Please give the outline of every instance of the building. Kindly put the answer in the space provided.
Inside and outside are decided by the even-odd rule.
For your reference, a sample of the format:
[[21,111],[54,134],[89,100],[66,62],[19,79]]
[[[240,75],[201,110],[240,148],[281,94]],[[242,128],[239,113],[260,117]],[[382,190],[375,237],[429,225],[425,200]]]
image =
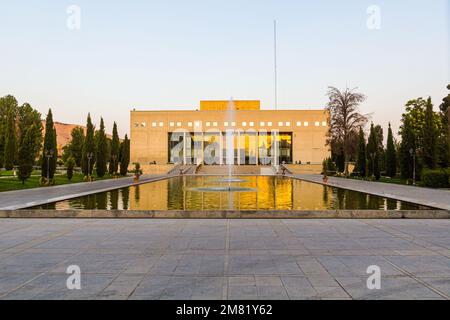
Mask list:
[[191,111],[131,111],[131,162],[139,162],[144,165],[151,163],[163,164],[174,163],[218,165],[231,163],[237,165],[264,165],[286,163],[321,164],[324,158],[330,155],[326,142],[326,135],[328,128],[328,114],[323,110],[260,110],[260,101],[254,100],[240,100],[238,101],[201,101],[199,110]]

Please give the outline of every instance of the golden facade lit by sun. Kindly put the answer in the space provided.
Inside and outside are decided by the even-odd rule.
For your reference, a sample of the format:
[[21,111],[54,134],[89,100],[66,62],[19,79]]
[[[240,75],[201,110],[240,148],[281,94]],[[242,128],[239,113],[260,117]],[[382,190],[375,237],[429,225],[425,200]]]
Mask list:
[[[215,101],[200,101],[200,107],[192,111],[181,110],[171,111],[131,111],[130,121],[131,129],[131,162],[140,162],[143,166],[150,163],[165,164],[171,163],[206,164],[214,164],[218,165],[227,164],[231,161],[236,165],[264,165],[286,163],[319,164],[331,154],[326,144],[326,135],[328,128],[328,114],[323,110],[261,110],[259,100],[239,100],[233,101],[217,100]],[[212,145],[216,145],[212,163],[205,160],[205,154]],[[233,150],[231,155],[232,161],[227,155],[227,150]]]

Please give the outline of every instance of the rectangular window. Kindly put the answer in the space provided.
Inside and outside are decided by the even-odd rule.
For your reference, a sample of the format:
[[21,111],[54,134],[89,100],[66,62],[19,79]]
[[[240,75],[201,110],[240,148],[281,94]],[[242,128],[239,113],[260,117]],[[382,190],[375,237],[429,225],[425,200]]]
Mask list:
[[297,126],[298,127],[299,127],[303,124],[299,121],[298,120],[296,124]]
[[174,122],[170,122],[169,125],[170,127],[174,127],[175,125],[175,123]]
[[289,127],[291,125],[290,122],[286,122],[286,126]]
[[320,122],[316,121],[315,124],[316,127],[320,126]]
[[307,127],[309,126],[309,123],[308,122],[304,122],[304,126]]
[[281,127],[283,126],[283,122],[278,122],[278,126]]
[[152,127],[157,127],[157,123],[156,122],[152,122]]

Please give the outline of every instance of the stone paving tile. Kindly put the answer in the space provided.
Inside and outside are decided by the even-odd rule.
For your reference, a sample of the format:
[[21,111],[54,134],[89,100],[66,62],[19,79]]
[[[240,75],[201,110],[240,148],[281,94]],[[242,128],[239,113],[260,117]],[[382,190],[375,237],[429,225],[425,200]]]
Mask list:
[[[450,296],[450,236],[450,223],[446,220],[203,220],[21,220],[2,219],[0,223],[0,263],[0,299],[261,299],[444,299]],[[79,265],[82,273],[82,290],[70,290],[66,289],[67,265]],[[369,265],[380,265],[382,274],[382,290],[368,290],[366,284],[367,276],[366,270]]]
[[294,276],[282,276],[281,278],[284,286],[290,299],[298,300],[299,299],[314,299],[316,296],[316,292],[309,282],[306,277]]
[[439,299],[441,296],[411,278],[404,276],[399,277],[383,277],[381,281],[381,289],[377,290],[376,289],[370,290],[367,287],[366,282],[367,278],[349,277],[336,277],[337,280],[346,291],[350,294],[353,299],[403,299],[428,298],[434,298]]
[[162,276],[152,275],[150,276],[146,276],[138,285],[133,292],[130,297],[132,299],[159,299],[163,293],[170,280],[171,276]]
[[447,295],[448,296],[450,296],[450,277],[445,277],[447,278],[421,278],[419,279],[425,282],[434,288]]
[[117,297],[120,299],[120,297],[128,297],[132,294],[144,277],[143,275],[137,275],[121,274],[110,283],[99,295],[104,298],[112,297],[110,298]]

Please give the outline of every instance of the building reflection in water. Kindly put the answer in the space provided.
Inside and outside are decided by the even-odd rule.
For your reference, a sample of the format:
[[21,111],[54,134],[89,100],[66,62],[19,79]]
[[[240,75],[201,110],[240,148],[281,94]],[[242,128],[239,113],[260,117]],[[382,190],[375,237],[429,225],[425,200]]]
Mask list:
[[37,207],[47,209],[87,209],[162,210],[299,210],[331,210],[342,209],[353,210],[357,209],[404,210],[427,209],[421,206],[390,199],[374,196],[363,193],[341,189],[284,177],[270,176],[247,176],[235,177],[245,180],[232,185],[250,189],[242,192],[200,192],[195,188],[216,187],[229,183],[217,181],[223,177],[215,176],[183,176],[144,184],[118,190],[95,194]]

